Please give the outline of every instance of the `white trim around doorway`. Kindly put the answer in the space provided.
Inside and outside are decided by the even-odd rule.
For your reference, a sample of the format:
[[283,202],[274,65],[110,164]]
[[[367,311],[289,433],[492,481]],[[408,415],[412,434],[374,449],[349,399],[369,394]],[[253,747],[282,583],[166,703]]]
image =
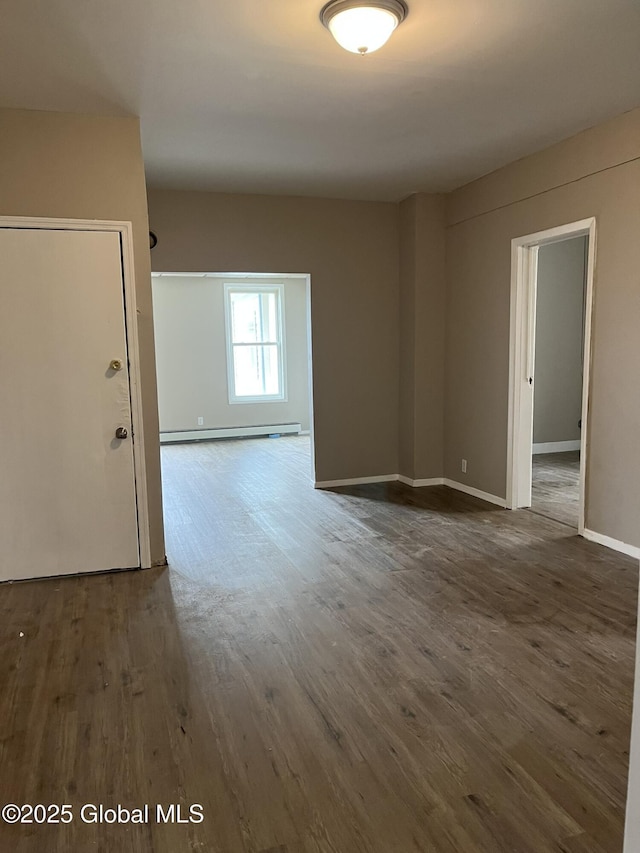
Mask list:
[[511,509],[531,506],[531,460],[533,444],[533,387],[535,348],[535,315],[538,250],[540,246],[581,236],[588,236],[588,246],[583,364],[582,423],[580,442],[580,466],[579,535],[585,535],[586,472],[591,351],[591,333],[596,243],[596,219],[593,217],[513,239],[511,246],[511,311],[510,324],[508,433],[507,456],[507,507]]

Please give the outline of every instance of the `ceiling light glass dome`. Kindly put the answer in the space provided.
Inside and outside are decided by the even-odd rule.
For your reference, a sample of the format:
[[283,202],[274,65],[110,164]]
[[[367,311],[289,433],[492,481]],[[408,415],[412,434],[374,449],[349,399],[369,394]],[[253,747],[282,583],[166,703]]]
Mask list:
[[338,43],[345,49],[354,53],[365,54],[373,52],[385,44],[393,32],[406,16],[408,9],[402,0],[372,0],[372,2],[357,2],[357,0],[333,0],[322,9],[320,17],[323,23],[330,31]]

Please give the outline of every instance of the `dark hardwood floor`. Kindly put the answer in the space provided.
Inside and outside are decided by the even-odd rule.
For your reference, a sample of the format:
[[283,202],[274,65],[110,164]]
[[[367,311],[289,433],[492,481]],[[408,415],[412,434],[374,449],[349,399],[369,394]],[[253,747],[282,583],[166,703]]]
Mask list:
[[[318,491],[310,487],[308,441],[302,438],[164,446],[163,457],[169,569],[33,582],[0,586],[0,769],[0,803],[70,803],[76,819],[66,826],[0,826],[0,851],[20,853],[418,853],[621,853],[632,693],[637,572],[635,561],[578,538],[565,525],[528,511],[508,512],[442,487],[413,489],[397,483]],[[203,805],[204,822],[183,824],[108,825],[82,824],[78,810],[85,802],[130,808],[146,804]]]
[[570,526],[577,530],[579,525],[579,497],[580,459],[579,450],[561,453],[537,454],[532,456],[532,510]]

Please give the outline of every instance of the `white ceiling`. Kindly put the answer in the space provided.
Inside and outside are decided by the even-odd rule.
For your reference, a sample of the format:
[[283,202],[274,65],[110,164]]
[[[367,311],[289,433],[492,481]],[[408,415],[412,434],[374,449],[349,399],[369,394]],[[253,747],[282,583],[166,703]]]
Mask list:
[[444,191],[640,104],[640,0],[409,0],[410,15],[383,49],[363,58],[340,49],[317,19],[323,0],[15,0],[2,0],[0,7],[0,106],[140,116],[149,185],[175,188],[397,200],[415,191]]

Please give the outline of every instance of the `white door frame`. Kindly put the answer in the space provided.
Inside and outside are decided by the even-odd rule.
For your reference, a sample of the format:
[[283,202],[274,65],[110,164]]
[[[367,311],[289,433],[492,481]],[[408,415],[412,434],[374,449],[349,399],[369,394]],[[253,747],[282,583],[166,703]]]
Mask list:
[[581,236],[588,236],[584,339],[580,470],[579,533],[583,535],[585,527],[586,472],[589,393],[591,360],[591,336],[596,240],[596,219],[593,217],[513,239],[511,246],[511,298],[509,396],[507,470],[507,507],[511,509],[531,506],[531,461],[533,434],[533,386],[535,351],[535,319],[538,251],[540,246]]
[[120,234],[123,280],[125,327],[128,354],[134,465],[140,568],[151,568],[151,558],[143,418],[135,280],[132,222],[112,221],[0,216],[0,228],[113,232]]

